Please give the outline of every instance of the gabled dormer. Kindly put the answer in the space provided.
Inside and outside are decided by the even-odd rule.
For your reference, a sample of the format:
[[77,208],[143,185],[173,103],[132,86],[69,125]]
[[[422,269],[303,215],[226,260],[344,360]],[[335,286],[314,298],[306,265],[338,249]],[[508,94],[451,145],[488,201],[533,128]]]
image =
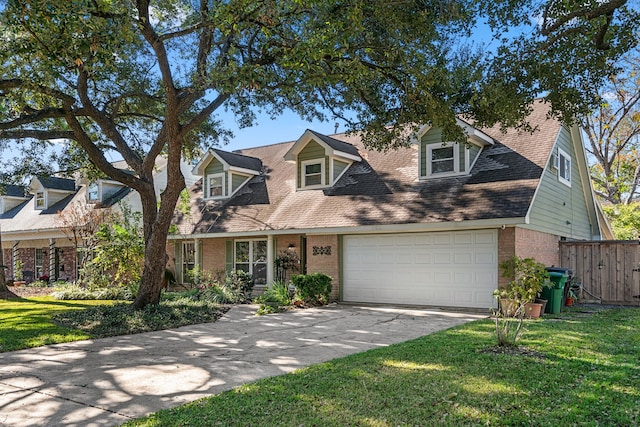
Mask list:
[[420,149],[419,175],[421,179],[465,175],[469,174],[473,166],[484,148],[494,144],[493,139],[489,136],[461,120],[457,118],[457,124],[463,128],[468,137],[468,143],[464,144],[443,140],[442,129],[425,126],[416,133]]
[[0,214],[3,214],[8,211],[14,208],[28,200],[30,196],[27,191],[27,189],[21,186],[13,185],[0,185]]
[[215,149],[207,151],[192,171],[194,175],[203,177],[203,195],[205,200],[222,199],[230,197],[246,184],[252,178],[260,174],[262,170],[262,161],[256,158]]
[[98,179],[86,185],[86,199],[88,203],[103,204],[111,204],[108,202],[114,198],[114,197],[128,189],[124,184],[113,180],[105,179]]
[[30,187],[34,197],[34,208],[37,210],[44,210],[49,208],[58,202],[71,195],[76,192],[75,180],[55,177],[36,177],[32,179]]
[[301,190],[324,188],[333,186],[352,163],[362,161],[357,148],[350,144],[307,129],[285,155],[285,160],[296,163],[296,189]]

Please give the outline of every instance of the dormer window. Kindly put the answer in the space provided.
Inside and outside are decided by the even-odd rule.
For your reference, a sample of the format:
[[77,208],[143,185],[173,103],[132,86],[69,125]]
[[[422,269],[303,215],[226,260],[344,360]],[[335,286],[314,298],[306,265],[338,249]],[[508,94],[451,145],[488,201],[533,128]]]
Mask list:
[[87,200],[90,202],[97,202],[99,199],[99,187],[98,183],[94,182],[89,185],[87,189]]
[[324,158],[320,160],[309,160],[301,162],[303,174],[302,183],[302,188],[314,188],[326,185],[325,184],[324,179],[325,174],[324,171]]
[[218,173],[220,174],[207,175],[207,193],[208,198],[219,198],[225,196],[225,187],[224,183],[225,173]]
[[35,208],[38,209],[45,209],[46,207],[45,194],[43,191],[39,191],[35,193]]
[[203,177],[203,195],[205,200],[220,199],[232,197],[248,182],[255,176],[260,175],[263,168],[261,160],[256,158],[228,152],[216,149],[206,152],[192,171],[194,175]]
[[425,126],[415,135],[419,143],[419,178],[436,178],[469,174],[484,148],[493,145],[494,141],[487,135],[461,120],[457,120],[457,124],[461,127],[467,135],[467,143],[444,142],[442,129]]
[[427,176],[442,174],[454,174],[460,172],[460,168],[459,155],[460,151],[457,143],[448,143],[444,145],[435,144],[427,146],[427,154],[426,158],[429,160],[427,164]]

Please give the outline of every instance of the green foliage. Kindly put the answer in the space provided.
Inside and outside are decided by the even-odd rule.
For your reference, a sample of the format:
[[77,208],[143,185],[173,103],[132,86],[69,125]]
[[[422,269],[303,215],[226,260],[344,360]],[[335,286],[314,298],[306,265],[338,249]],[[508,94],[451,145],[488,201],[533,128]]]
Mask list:
[[107,288],[113,284],[126,284],[140,282],[144,258],[144,242],[140,225],[140,213],[132,211],[128,205],[120,204],[121,214],[113,214],[100,225],[94,237],[95,243],[89,260],[85,262],[81,276],[83,285],[91,289]]
[[602,207],[612,227],[616,239],[623,240],[636,240],[640,238],[640,202],[633,202],[627,205],[623,204],[604,206]]
[[62,284],[56,285],[52,297],[58,300],[134,300],[136,293],[136,286],[115,286],[101,287],[93,289],[89,289],[73,283],[64,283]]
[[503,262],[500,266],[503,272],[503,277],[509,278],[510,280],[506,288],[497,290],[496,294],[503,298],[508,298],[516,301],[521,305],[534,301],[537,295],[541,292],[544,287],[548,287],[552,285],[550,281],[549,274],[543,264],[538,262],[532,258],[523,258],[515,256]]
[[295,294],[296,298],[302,301],[306,304],[313,305],[323,305],[329,302],[331,291],[331,284],[332,278],[322,273],[312,273],[314,274],[300,275],[294,275],[291,280],[295,288]]
[[14,268],[13,276],[15,281],[22,281],[23,277],[23,265],[22,260],[18,259],[17,259],[15,263],[15,270]]
[[[458,114],[479,125],[523,126],[534,97],[547,92],[556,114],[569,119],[577,112],[586,111],[600,101],[593,88],[610,75],[618,58],[637,45],[638,10],[623,3],[579,2],[501,2],[487,1],[411,2],[305,0],[256,2],[233,0],[221,2],[168,0],[160,2],[30,1],[27,7],[18,0],[8,0],[0,11],[0,141],[17,141],[21,157],[3,164],[3,170],[17,179],[38,173],[84,170],[87,175],[95,175],[95,169],[139,192],[144,210],[144,240],[159,246],[147,252],[156,254],[164,243],[184,182],[178,166],[181,154],[192,158],[199,150],[230,139],[230,132],[214,114],[225,108],[243,128],[254,124],[258,109],[275,117],[290,109],[306,120],[344,120],[348,131],[361,132],[366,146],[382,150],[405,145],[412,139],[411,131],[424,124],[443,129],[444,139],[466,142],[468,137],[456,121]],[[158,301],[163,259],[146,259],[138,306]],[[168,156],[167,181],[158,210],[151,169],[160,154]],[[477,23],[486,21],[491,29],[493,53],[470,36]],[[118,150],[134,174],[115,168],[103,154]],[[69,141],[58,156],[51,140]],[[514,27],[524,30],[510,39],[508,30]]]
[[61,313],[53,316],[53,321],[58,325],[85,332],[95,338],[105,337],[146,332],[178,327],[193,324],[213,322],[223,315],[225,310],[210,302],[194,300],[186,298],[180,298],[172,301],[164,301],[158,305],[148,306],[143,310],[134,310],[130,304],[124,304],[104,305],[89,309],[80,311]]
[[544,265],[531,258],[523,258],[515,256],[503,262],[500,266],[503,272],[503,276],[511,279],[505,289],[495,289],[494,294],[499,303],[499,309],[493,312],[496,339],[498,347],[515,347],[523,331],[523,320],[526,314],[526,304],[533,302],[544,287],[548,287],[552,285]]
[[51,286],[49,282],[42,280],[37,280],[30,283],[24,285],[27,287],[44,288],[49,287]]
[[254,301],[260,305],[257,314],[259,315],[275,313],[282,311],[291,306],[293,302],[291,293],[289,291],[289,286],[285,283],[281,281],[276,281],[270,285],[264,290],[263,294],[256,298]]

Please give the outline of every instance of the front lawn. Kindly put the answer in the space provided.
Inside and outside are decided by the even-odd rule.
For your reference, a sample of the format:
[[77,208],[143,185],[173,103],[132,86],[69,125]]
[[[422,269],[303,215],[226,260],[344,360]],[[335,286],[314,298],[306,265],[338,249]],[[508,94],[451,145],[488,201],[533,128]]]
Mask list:
[[46,345],[80,340],[84,339],[133,334],[215,321],[227,310],[223,306],[207,301],[194,300],[187,298],[179,298],[137,311],[133,310],[130,303],[98,300],[68,301],[56,300],[52,297],[36,297],[7,300],[0,299],[0,352],[10,351]]
[[131,422],[126,426],[370,426],[389,427],[393,426],[470,425],[601,426],[638,425],[640,421],[640,308],[583,313],[580,309],[557,318],[529,322],[520,351],[495,351],[492,322],[486,319],[386,348],[374,350],[306,368],[291,374],[259,381],[219,395]]
[[90,337],[86,332],[57,325],[50,320],[54,314],[73,310],[80,310],[99,305],[112,304],[112,301],[58,301],[51,297],[36,297],[32,298],[23,298],[7,300],[0,299],[0,352],[4,352],[45,345],[86,339]]

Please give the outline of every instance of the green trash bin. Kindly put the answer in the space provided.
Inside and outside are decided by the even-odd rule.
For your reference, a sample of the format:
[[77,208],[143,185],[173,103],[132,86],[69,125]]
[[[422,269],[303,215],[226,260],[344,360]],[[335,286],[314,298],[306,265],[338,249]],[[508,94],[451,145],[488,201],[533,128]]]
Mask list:
[[554,314],[558,314],[561,312],[564,289],[568,276],[567,273],[555,271],[548,271],[553,287],[544,288],[542,292],[542,298],[548,301],[545,309],[545,313]]

